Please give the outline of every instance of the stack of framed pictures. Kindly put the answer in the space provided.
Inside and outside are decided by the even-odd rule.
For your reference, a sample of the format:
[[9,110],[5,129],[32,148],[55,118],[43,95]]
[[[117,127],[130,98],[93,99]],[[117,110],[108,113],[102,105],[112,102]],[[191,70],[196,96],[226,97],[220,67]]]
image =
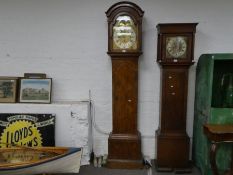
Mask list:
[[25,72],[24,77],[0,77],[0,103],[14,103],[18,102],[23,103],[51,103],[52,78],[46,78],[46,74],[38,73],[26,73]]

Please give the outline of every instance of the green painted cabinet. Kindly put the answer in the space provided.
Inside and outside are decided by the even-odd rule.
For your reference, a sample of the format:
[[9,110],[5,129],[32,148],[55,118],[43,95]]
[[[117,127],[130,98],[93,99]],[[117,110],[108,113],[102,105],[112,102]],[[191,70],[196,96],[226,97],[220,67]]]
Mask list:
[[[200,57],[197,65],[196,76],[195,101],[194,117],[193,146],[193,159],[195,164],[201,171],[203,175],[212,175],[209,160],[209,149],[210,143],[207,139],[203,132],[203,124],[233,124],[233,104],[232,100],[233,96],[232,92],[233,84],[233,54],[205,54]],[[232,157],[232,153],[231,155],[233,145],[229,144],[221,144],[217,152],[217,165],[220,171],[223,172],[230,168],[230,164]]]

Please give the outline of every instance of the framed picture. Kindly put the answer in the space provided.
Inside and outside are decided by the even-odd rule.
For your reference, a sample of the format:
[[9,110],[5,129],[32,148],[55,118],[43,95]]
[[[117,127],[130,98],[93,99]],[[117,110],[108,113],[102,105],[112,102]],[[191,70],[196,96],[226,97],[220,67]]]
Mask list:
[[17,91],[18,77],[0,77],[0,103],[15,103],[17,99]]
[[46,74],[42,73],[24,73],[24,78],[32,78],[36,79],[37,78],[41,78],[45,79],[46,78]]
[[41,79],[36,78],[36,79],[21,78],[20,81],[19,100],[19,102],[26,103],[51,103],[51,96],[52,80],[51,78]]

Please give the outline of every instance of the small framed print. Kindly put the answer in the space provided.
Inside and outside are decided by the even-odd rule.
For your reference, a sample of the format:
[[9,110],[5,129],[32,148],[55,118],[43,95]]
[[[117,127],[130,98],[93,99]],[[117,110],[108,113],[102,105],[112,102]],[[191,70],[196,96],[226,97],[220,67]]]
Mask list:
[[0,77],[0,103],[15,103],[17,99],[17,91],[18,77]]
[[25,78],[21,78],[20,81],[19,100],[19,102],[24,103],[51,103],[51,95],[52,83],[52,79],[50,78],[41,79],[35,78],[36,79],[29,78],[31,79]]

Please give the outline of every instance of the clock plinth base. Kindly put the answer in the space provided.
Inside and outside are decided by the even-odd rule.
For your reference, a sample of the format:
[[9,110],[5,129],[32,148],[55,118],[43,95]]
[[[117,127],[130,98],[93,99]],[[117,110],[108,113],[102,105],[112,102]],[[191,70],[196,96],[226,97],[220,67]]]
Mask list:
[[141,151],[141,137],[139,131],[137,135],[127,134],[115,134],[111,133],[108,140],[108,147],[109,153],[107,162],[107,166],[108,168],[123,169],[138,169],[143,168],[143,161]]
[[174,170],[175,169],[188,169],[190,168],[189,157],[189,144],[190,140],[186,133],[182,134],[183,133],[171,134],[162,133],[157,132],[157,157],[156,166],[158,170],[158,171],[164,169],[170,169]]
[[107,163],[107,167],[109,168],[116,169],[142,169],[144,167],[143,164],[142,160],[134,160],[118,159],[108,159]]
[[189,161],[189,166],[185,168],[178,168],[162,167],[158,167],[157,160],[156,158],[154,161],[156,171],[159,172],[174,172],[176,174],[181,174],[192,173],[192,161]]

